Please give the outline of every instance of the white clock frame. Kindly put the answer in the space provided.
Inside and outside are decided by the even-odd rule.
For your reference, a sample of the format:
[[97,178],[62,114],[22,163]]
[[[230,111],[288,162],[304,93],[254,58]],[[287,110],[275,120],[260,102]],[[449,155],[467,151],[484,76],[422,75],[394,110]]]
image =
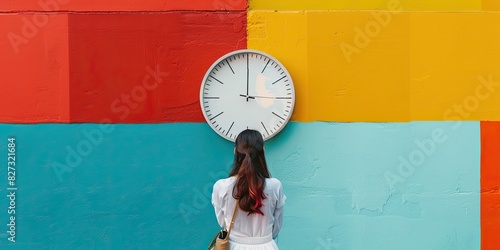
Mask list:
[[245,129],[254,129],[260,131],[264,140],[268,140],[280,132],[290,120],[295,104],[295,91],[293,81],[288,71],[276,58],[262,51],[243,49],[227,53],[214,62],[207,71],[203,79],[200,90],[200,104],[202,112],[207,122],[213,130],[223,138],[234,142],[238,134]]

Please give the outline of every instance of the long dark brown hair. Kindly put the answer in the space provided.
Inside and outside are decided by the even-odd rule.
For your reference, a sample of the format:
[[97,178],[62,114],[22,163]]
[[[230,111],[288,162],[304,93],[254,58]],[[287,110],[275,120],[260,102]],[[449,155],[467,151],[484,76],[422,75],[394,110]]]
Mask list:
[[250,214],[255,213],[263,215],[263,213],[260,209],[263,205],[262,200],[267,198],[263,192],[265,185],[265,179],[270,177],[265,158],[264,151],[264,144],[262,136],[258,131],[248,129],[241,132],[236,139],[235,144],[235,154],[234,161],[230,176],[237,176],[237,181],[233,189],[233,196],[235,199],[239,199],[239,207]]

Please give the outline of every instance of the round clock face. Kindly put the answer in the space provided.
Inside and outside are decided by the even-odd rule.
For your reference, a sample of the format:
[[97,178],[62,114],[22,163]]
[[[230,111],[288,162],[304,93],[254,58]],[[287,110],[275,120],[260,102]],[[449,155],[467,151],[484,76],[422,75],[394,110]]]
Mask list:
[[282,130],[289,120],[293,111],[295,100],[295,94],[292,80],[288,72],[283,65],[270,55],[256,50],[239,50],[227,54],[218,59],[208,70],[202,82],[200,93],[200,100],[201,108],[205,118],[214,131],[230,141],[234,141],[239,133],[246,129],[252,129],[260,131],[265,141],[269,139]]

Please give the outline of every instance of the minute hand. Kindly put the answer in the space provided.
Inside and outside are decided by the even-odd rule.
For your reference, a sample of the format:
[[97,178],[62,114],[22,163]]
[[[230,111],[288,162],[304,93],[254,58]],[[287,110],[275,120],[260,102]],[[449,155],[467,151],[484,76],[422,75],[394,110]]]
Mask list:
[[247,54],[246,59],[247,59],[246,76],[246,97],[247,95],[246,100],[248,103],[249,99],[249,54]]
[[239,96],[246,97],[252,99],[258,98],[273,99],[292,99],[292,97],[282,97],[266,96],[253,96],[245,95],[241,95]]

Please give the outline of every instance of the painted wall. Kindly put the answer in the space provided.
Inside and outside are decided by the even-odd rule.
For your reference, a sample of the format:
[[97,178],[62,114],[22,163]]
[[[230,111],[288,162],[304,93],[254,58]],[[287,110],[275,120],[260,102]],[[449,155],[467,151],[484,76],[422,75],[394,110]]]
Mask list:
[[491,0],[458,1],[403,0],[339,1],[254,0],[176,1],[120,1],[56,0],[22,1],[9,0],[0,2],[0,82],[3,96],[0,100],[0,165],[0,220],[5,225],[10,222],[7,172],[9,137],[16,137],[16,243],[8,242],[8,226],[0,227],[0,249],[203,249],[218,226],[209,200],[214,181],[226,176],[232,160],[232,144],[219,137],[205,124],[198,103],[199,86],[206,70],[221,55],[240,48],[259,49],[277,57],[292,74],[297,94],[297,103],[291,123],[265,146],[272,175],[282,180],[287,197],[284,228],[277,241],[281,249],[495,249],[500,243],[495,234],[500,230],[500,109],[499,32],[496,27],[500,17],[500,4]]

